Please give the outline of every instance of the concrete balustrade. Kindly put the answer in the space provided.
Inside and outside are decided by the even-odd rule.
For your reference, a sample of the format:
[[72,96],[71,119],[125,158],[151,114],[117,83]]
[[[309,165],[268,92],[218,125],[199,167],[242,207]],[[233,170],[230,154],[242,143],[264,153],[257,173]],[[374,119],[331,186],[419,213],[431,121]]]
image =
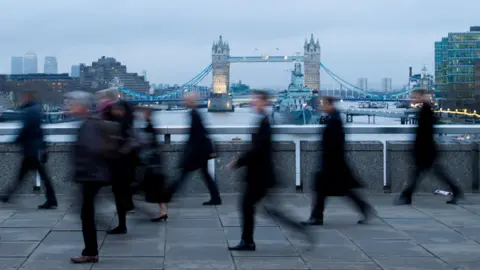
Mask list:
[[[437,162],[445,169],[446,174],[459,184],[466,192],[477,192],[479,179],[478,170],[478,149],[479,145],[474,143],[466,143],[460,141],[456,142],[442,142],[438,143],[438,158]],[[386,146],[387,151],[386,156],[387,171],[386,172],[386,180],[387,186],[393,192],[400,192],[403,188],[407,180],[410,181],[414,171],[414,166],[412,156],[413,142],[403,141],[387,141]],[[435,174],[429,173],[423,176],[424,177],[418,186],[416,191],[423,192],[431,192],[435,189],[439,188],[446,189],[446,186],[441,183],[439,178]]]
[[[383,192],[384,188],[383,179],[384,164],[383,153],[383,144],[378,141],[348,141],[345,148],[347,161],[352,169],[356,177],[363,182],[370,191],[375,192]],[[313,185],[314,173],[320,169],[319,165],[322,148],[320,142],[310,141],[301,141],[300,145],[301,153],[301,170],[302,188],[304,192],[310,192]]]
[[[346,154],[348,161],[360,179],[364,181],[371,192],[399,192],[412,172],[413,166],[411,158],[411,142],[399,141],[388,141],[384,143],[377,141],[347,141]],[[273,130],[275,142],[273,147],[275,171],[279,184],[278,192],[293,192],[300,187],[307,193],[311,188],[312,174],[319,169],[318,164],[321,151],[319,143],[315,141],[321,126],[274,126]],[[451,142],[447,143],[439,143],[439,161],[451,177],[460,183],[466,192],[478,192],[480,173],[480,143]],[[76,127],[59,127],[45,126],[45,135],[50,135],[49,158],[46,168],[60,194],[68,193],[72,189],[71,172],[72,142],[58,142],[68,137],[70,141],[76,132]],[[216,180],[222,193],[235,193],[241,190],[244,169],[232,170],[225,167],[234,157],[248,150],[250,142],[227,141],[220,136],[215,144],[218,157],[214,160]],[[163,154],[164,169],[169,181],[177,180],[181,172],[178,166],[183,150],[184,143],[177,143],[174,136],[187,134],[188,127],[169,127],[157,127],[157,132],[164,137],[160,150]],[[0,193],[4,190],[5,186],[16,177],[19,169],[21,153],[19,148],[11,144],[0,144]],[[351,136],[357,134],[367,134],[373,138],[377,135],[411,136],[416,131],[414,126],[347,126],[344,131]],[[250,134],[256,129],[250,126],[236,127],[207,127],[210,134],[234,137]],[[436,134],[480,134],[480,126],[441,125],[436,127]],[[188,177],[192,178],[183,189],[182,193],[206,193],[207,189],[200,178],[200,172],[195,172]],[[437,182],[434,175],[428,175],[419,187],[419,192],[430,192],[443,186]],[[0,127],[0,136],[4,142],[11,139],[13,135],[19,133],[16,128]],[[31,193],[35,182],[35,175],[31,174],[20,191],[26,194]],[[300,178],[300,186],[296,185],[296,176],[299,172]]]

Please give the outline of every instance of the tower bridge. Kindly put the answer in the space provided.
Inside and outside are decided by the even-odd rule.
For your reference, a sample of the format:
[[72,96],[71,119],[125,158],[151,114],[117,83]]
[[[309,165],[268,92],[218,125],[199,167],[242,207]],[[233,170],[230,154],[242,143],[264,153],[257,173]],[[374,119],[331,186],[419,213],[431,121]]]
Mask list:
[[[321,83],[320,70],[322,70],[336,82],[340,85],[341,91],[332,91],[333,94],[339,93],[342,98],[348,98],[355,100],[399,100],[407,98],[409,93],[414,89],[403,89],[400,91],[383,95],[378,93],[366,91],[348,82],[325,66],[321,59],[321,50],[319,40],[315,40],[313,34],[309,38],[305,40],[303,48],[303,55],[295,55],[271,56],[267,55],[257,56],[231,56],[229,43],[224,40],[221,35],[217,41],[213,43],[211,52],[212,62],[199,73],[177,89],[161,95],[153,95],[136,92],[126,88],[118,88],[123,98],[142,103],[173,101],[182,98],[184,92],[190,91],[204,79],[208,74],[212,73],[212,92],[207,102],[209,111],[234,111],[233,98],[229,91],[230,83],[230,64],[235,63],[269,63],[292,62],[303,62],[304,70],[305,86],[314,91],[325,92],[320,87]],[[345,97],[341,93],[346,93]]]

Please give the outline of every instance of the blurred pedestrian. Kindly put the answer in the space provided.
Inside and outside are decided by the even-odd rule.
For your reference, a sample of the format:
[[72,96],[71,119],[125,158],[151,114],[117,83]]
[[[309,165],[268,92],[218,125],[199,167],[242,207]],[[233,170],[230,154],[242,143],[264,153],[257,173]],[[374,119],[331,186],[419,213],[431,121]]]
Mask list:
[[85,247],[82,252],[81,256],[71,258],[72,263],[94,263],[99,261],[98,253],[97,232],[96,233],[94,200],[99,191],[102,187],[111,183],[109,164],[108,160],[112,159],[117,147],[117,141],[120,134],[120,127],[115,123],[106,121],[97,116],[89,116],[89,109],[92,104],[92,95],[86,92],[78,92],[72,92],[67,95],[70,110],[72,114],[84,120],[78,131],[77,138],[74,148],[74,181],[80,185],[82,200],[81,214],[82,226],[82,231]]
[[395,204],[412,204],[412,196],[422,176],[427,172],[432,171],[438,178],[440,180],[449,187],[453,195],[451,199],[446,202],[449,204],[456,204],[458,200],[463,197],[463,192],[458,184],[448,176],[446,171],[440,164],[436,163],[437,159],[437,149],[434,137],[434,126],[436,123],[436,119],[433,110],[431,97],[425,89],[417,89],[411,93],[412,102],[416,104],[421,104],[421,106],[416,133],[416,138],[414,144],[413,157],[416,168],[414,170],[410,180],[406,184],[405,188],[396,200]]
[[200,169],[204,181],[210,193],[210,200],[203,203],[203,205],[219,205],[222,203],[216,182],[213,180],[208,171],[208,160],[216,157],[211,140],[208,138],[208,134],[203,122],[200,114],[197,110],[197,97],[193,92],[185,97],[185,106],[190,109],[191,124],[190,125],[189,137],[186,143],[183,158],[180,164],[182,170],[180,178],[170,187],[167,193],[167,197],[171,197],[175,193],[181,188],[187,179],[188,174],[199,169]]
[[[247,170],[245,178],[246,185],[243,194],[241,204],[241,209],[243,221],[241,240],[239,244],[229,248],[229,250],[244,251],[252,251],[256,250],[256,245],[254,241],[254,222],[255,208],[256,204],[266,197],[269,189],[273,188],[276,182],[274,172],[272,156],[272,132],[269,120],[265,110],[265,105],[269,102],[267,93],[262,91],[255,91],[252,100],[252,105],[260,120],[256,131],[252,138],[252,143],[251,150],[247,152],[239,158],[227,164],[229,168],[237,168],[245,166]],[[291,220],[274,206],[280,203],[270,200],[271,205],[266,205],[265,207],[269,213],[276,217],[278,221],[295,230],[304,233],[307,237],[309,241],[313,240],[299,223]]]
[[147,125],[144,130],[145,139],[142,143],[142,146],[140,152],[140,156],[142,165],[145,166],[144,175],[136,189],[138,189],[145,192],[145,201],[149,203],[154,203],[159,204],[159,214],[151,219],[152,222],[166,221],[168,219],[166,201],[164,190],[165,184],[165,176],[162,170],[162,160],[159,152],[157,140],[157,135],[152,122],[152,110],[148,109],[143,109],[144,113],[144,117]]
[[367,222],[373,214],[374,210],[362,197],[358,191],[358,189],[364,186],[357,180],[346,160],[345,153],[345,134],[340,113],[335,106],[333,98],[328,96],[321,99],[322,110],[329,115],[327,116],[324,130],[321,136],[321,149],[320,162],[321,166],[320,171],[315,174],[315,185],[314,189],[315,193],[314,205],[309,220],[302,223],[305,225],[323,225],[325,204],[326,198],[330,196],[348,196],[364,217],[357,223],[362,224]]
[[45,187],[46,195],[46,202],[43,204],[38,206],[39,209],[55,209],[58,205],[54,189],[51,181],[47,174],[43,164],[46,163],[47,158],[46,145],[43,130],[41,126],[42,122],[42,106],[36,102],[34,98],[34,93],[28,91],[23,94],[23,105],[21,106],[23,127],[21,128],[20,133],[14,142],[18,144],[23,148],[23,157],[18,176],[16,180],[11,185],[6,188],[6,195],[0,198],[3,202],[7,202],[12,194],[21,186],[28,172],[33,171],[38,173]]

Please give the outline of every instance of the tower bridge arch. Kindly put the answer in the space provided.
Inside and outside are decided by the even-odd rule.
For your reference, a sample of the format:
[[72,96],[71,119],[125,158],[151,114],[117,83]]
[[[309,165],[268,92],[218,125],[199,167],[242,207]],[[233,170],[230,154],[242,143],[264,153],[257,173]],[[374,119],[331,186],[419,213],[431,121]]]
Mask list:
[[234,111],[233,107],[232,98],[229,91],[230,83],[230,63],[257,63],[261,62],[265,63],[282,62],[293,62],[298,61],[303,62],[304,70],[305,86],[312,91],[320,91],[320,80],[321,50],[318,38],[316,42],[312,33],[309,40],[306,39],[304,45],[304,51],[303,55],[295,56],[230,56],[230,45],[220,36],[217,42],[213,42],[212,49],[212,94],[208,101],[208,110],[217,112],[222,111]]

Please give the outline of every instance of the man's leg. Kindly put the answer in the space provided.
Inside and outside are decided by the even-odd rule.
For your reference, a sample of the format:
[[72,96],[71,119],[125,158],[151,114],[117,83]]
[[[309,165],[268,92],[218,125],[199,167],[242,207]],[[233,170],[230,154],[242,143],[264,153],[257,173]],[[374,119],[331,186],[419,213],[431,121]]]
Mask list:
[[412,174],[410,179],[408,179],[406,185],[404,189],[400,194],[398,198],[396,199],[395,204],[400,205],[407,204],[411,204],[413,194],[421,178],[422,173],[427,169],[423,167],[421,167],[417,165]]
[[454,180],[450,178],[442,166],[436,163],[433,167],[433,171],[436,176],[443,182],[447,185],[448,185],[453,194],[453,198],[452,199],[447,201],[448,204],[456,204],[458,200],[458,199],[463,197],[463,192],[460,187]]
[[97,233],[95,223],[95,213],[94,204],[95,198],[98,193],[100,189],[100,186],[93,184],[84,184],[82,188],[83,201],[81,210],[82,230],[85,248],[82,252],[81,256],[72,258],[72,262],[77,263],[90,263],[98,261],[98,252]]
[[243,221],[243,229],[240,243],[236,246],[232,247],[229,247],[229,250],[246,251],[254,251],[256,248],[253,237],[254,231],[254,224],[255,204],[264,197],[265,192],[255,187],[247,186],[241,202],[241,209]]
[[310,217],[306,222],[302,222],[302,225],[306,226],[309,225],[323,225],[324,213],[326,197],[325,193],[320,190],[320,188],[318,188],[315,192],[314,196],[313,201],[312,211]]
[[46,202],[43,204],[38,206],[39,209],[50,209],[55,208],[58,206],[56,197],[54,189],[51,180],[48,176],[45,169],[44,165],[40,163],[41,162],[37,158],[33,161],[35,168],[38,172],[43,184],[44,184],[46,192]]
[[210,195],[210,201],[204,202],[203,205],[219,205],[221,204],[221,200],[217,184],[216,183],[212,178],[209,172],[208,171],[208,163],[207,163],[201,168],[201,172],[203,177],[204,182],[206,185],[209,191]]
[[358,224],[366,224],[373,214],[374,211],[372,206],[366,202],[366,201],[358,191],[354,190],[351,190],[347,192],[346,196],[351,199],[355,206],[356,206],[357,210],[361,212],[364,218],[358,221]]

